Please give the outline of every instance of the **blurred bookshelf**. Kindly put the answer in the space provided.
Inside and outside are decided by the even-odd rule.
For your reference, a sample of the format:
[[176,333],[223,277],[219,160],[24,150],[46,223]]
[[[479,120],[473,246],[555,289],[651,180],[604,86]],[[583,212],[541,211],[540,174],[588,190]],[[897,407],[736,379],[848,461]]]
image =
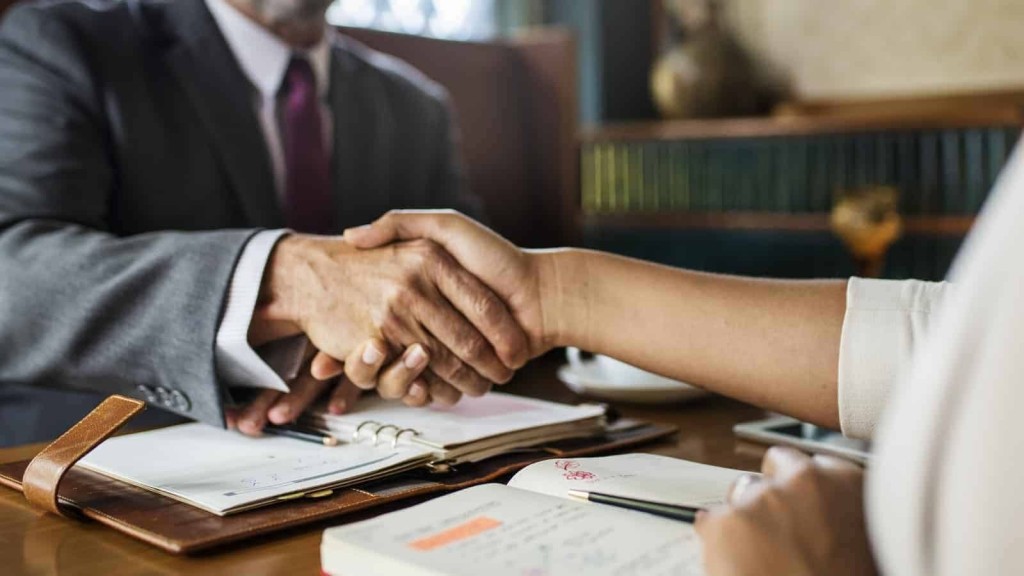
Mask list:
[[580,154],[581,195],[580,208],[585,245],[676,265],[721,272],[790,277],[843,276],[855,273],[852,262],[830,228],[830,212],[840,192],[882,186],[897,188],[904,235],[891,250],[884,276],[941,280],[1009,158],[1024,125],[1021,101],[1002,94],[997,106],[933,99],[916,107],[912,101],[861,106],[850,111],[836,104],[788,106],[771,118],[646,122],[598,126],[582,132]]

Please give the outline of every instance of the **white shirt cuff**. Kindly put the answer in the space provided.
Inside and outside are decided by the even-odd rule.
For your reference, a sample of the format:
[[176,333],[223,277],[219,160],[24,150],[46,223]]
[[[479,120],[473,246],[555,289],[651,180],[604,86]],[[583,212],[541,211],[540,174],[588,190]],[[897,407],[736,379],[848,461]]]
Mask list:
[[275,245],[288,231],[279,230],[260,232],[253,236],[244,249],[233,274],[227,294],[225,312],[217,332],[215,357],[218,375],[222,382],[230,386],[276,390],[287,393],[289,389],[282,377],[253,350],[248,341],[248,334],[260,289],[265,268]]
[[838,398],[840,418],[843,433],[850,437],[867,439],[872,436],[892,390],[905,370],[909,367],[913,353],[927,333],[933,315],[951,288],[951,284],[914,281],[871,280],[854,278],[848,284],[847,305],[840,347],[838,382]]

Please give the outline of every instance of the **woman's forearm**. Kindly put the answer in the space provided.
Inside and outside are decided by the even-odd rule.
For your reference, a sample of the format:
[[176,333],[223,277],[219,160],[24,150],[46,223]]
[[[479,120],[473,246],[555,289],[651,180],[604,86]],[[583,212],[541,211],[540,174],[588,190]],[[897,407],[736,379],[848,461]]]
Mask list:
[[840,340],[845,311],[846,281],[780,281],[741,278],[685,271],[601,253],[577,250],[539,253],[545,329],[554,345],[575,346],[614,357],[652,371],[701,386],[709,390],[828,427],[838,428],[837,374]]

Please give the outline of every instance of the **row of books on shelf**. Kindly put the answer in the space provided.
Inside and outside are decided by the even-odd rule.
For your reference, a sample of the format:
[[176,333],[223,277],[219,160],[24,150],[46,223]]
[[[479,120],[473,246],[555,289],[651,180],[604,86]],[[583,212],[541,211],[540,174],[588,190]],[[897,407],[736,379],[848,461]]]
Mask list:
[[998,177],[1021,133],[1020,125],[932,130],[885,131],[864,133],[773,137],[700,139],[668,141],[594,141],[584,143],[581,153],[582,203],[585,214],[645,212],[718,212],[733,211],[756,212],[809,213],[829,212],[836,197],[844,191],[876,186],[893,186],[900,192],[900,212],[907,215],[976,215]]

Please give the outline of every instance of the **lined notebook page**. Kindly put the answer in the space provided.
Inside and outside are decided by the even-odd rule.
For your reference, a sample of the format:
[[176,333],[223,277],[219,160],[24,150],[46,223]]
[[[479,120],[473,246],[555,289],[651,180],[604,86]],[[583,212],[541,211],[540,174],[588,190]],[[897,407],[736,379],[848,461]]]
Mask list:
[[701,546],[691,525],[636,512],[557,498],[490,483],[461,491],[408,509],[362,522],[325,531],[321,548],[322,571],[328,575],[369,574],[528,576],[532,575],[575,574],[590,576],[641,574],[652,576],[702,576]]
[[429,460],[429,450],[414,446],[343,445],[336,447],[323,447],[310,442],[280,437],[249,438],[237,433],[200,424],[187,424],[157,430],[110,438],[81,460],[78,465],[137,486],[159,492],[216,514],[223,515],[282,497],[327,486],[339,486]]
[[[419,431],[418,439],[439,448],[451,447],[509,433],[550,425],[600,417],[605,413],[604,407],[599,405],[572,406],[495,392],[479,398],[465,398],[453,407],[410,408],[400,403],[386,401],[379,398],[363,398],[352,412],[339,416],[317,412],[309,423],[325,426],[345,441],[351,440],[357,427],[366,421],[390,425],[399,428]],[[371,435],[372,427],[363,427],[362,438]],[[386,434],[392,435],[397,431],[392,427]]]

